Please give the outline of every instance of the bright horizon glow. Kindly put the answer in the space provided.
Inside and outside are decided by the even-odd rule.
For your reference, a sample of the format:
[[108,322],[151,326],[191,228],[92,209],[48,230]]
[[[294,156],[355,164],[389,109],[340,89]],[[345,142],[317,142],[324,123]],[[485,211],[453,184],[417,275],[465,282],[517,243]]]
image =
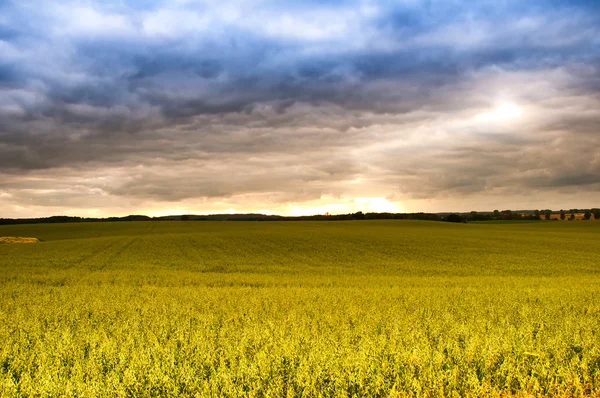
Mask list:
[[287,207],[287,210],[282,209],[278,214],[285,216],[301,216],[316,215],[328,213],[333,215],[354,213],[360,211],[365,213],[372,212],[376,212],[381,213],[385,212],[396,213],[401,213],[405,211],[399,202],[392,202],[383,197],[358,197],[356,198],[345,198],[336,200],[332,198],[323,198],[317,201],[312,201],[305,204],[300,204],[296,203]]
[[236,208],[228,207],[211,206],[198,211],[189,206],[184,206],[162,210],[150,210],[138,212],[138,213],[154,217],[191,214],[201,215],[216,214],[247,214],[252,213],[270,215],[293,216],[299,216],[320,215],[328,213],[333,215],[354,213],[360,211],[365,213],[372,212],[382,213],[386,212],[393,213],[402,213],[407,211],[400,202],[394,202],[382,197],[350,197],[340,198],[324,197],[320,199],[306,202],[297,202],[289,204],[284,204],[274,207],[273,210],[268,210],[264,207],[251,208],[237,207]]

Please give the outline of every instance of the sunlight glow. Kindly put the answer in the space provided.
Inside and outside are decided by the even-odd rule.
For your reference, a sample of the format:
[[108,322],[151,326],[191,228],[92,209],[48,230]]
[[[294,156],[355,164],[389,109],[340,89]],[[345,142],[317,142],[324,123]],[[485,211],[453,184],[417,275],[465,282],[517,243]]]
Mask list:
[[397,213],[402,211],[399,208],[397,203],[388,201],[386,198],[380,197],[368,197],[364,198],[357,198],[355,201],[364,212],[382,212]]
[[398,202],[391,202],[383,197],[369,197],[347,198],[337,199],[326,197],[320,200],[302,203],[297,203],[290,206],[287,211],[284,211],[280,214],[292,216],[299,216],[323,214],[327,213],[332,214],[341,214],[354,213],[360,211],[365,213],[372,212],[382,212],[399,213],[405,211]]
[[523,114],[523,109],[519,106],[513,103],[505,103],[500,105],[492,110],[488,112],[482,113],[476,116],[475,119],[478,122],[506,122],[514,120],[520,118]]

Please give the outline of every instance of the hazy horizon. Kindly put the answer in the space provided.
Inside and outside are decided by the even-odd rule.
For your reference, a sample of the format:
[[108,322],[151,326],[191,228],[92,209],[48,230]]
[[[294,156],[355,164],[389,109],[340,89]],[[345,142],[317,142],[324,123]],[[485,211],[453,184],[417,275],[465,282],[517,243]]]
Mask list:
[[291,215],[366,212],[455,212],[532,209],[600,208],[600,3],[582,0],[475,2],[408,0],[395,3],[367,1],[297,2],[243,1],[55,1],[27,0],[0,3],[0,218],[42,217],[63,214],[85,217],[185,214],[252,213]]
[[[244,213],[230,211],[221,213],[178,213],[174,212],[170,213],[151,215],[140,213],[120,214],[116,215],[90,216],[84,216],[75,213],[67,214],[54,214],[47,216],[36,217],[0,218],[1,219],[41,219],[55,217],[85,218],[92,219],[138,217],[149,217],[153,218],[172,217],[193,216],[202,217],[235,215],[240,216],[257,215],[255,216],[294,217],[301,217],[305,216],[310,217],[328,215],[333,217],[338,216],[342,216],[357,213],[320,213],[293,215],[284,215],[271,212],[259,213],[252,212]],[[525,212],[533,212],[538,209],[544,218],[543,212],[550,209],[554,215],[564,211],[568,221],[568,217],[572,210],[594,210],[598,207],[583,208],[585,207],[579,207],[575,208],[546,209],[541,208],[529,209],[505,209],[483,210],[455,211],[450,210],[434,212],[399,212],[395,214],[416,214],[420,213],[429,214],[465,214],[474,212],[481,214],[491,214],[497,211],[501,212],[510,211],[514,213]],[[359,210],[356,212],[371,213],[392,213],[381,211],[365,212]],[[421,219],[408,219],[411,220],[423,220]],[[370,220],[382,220],[374,218]]]

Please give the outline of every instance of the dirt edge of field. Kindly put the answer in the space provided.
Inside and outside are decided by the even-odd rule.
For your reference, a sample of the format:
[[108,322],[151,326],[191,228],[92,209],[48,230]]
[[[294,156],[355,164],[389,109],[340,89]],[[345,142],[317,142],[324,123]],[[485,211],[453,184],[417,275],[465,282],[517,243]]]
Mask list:
[[0,244],[7,243],[38,243],[41,241],[37,238],[29,237],[0,237]]

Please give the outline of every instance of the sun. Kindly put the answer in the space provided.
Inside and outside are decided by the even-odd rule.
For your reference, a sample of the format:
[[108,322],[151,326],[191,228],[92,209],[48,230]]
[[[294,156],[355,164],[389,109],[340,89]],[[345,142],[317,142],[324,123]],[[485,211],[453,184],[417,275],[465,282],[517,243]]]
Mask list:
[[523,115],[523,109],[519,105],[512,103],[504,103],[491,110],[491,111],[479,114],[474,119],[479,122],[507,122],[515,120],[521,118]]

